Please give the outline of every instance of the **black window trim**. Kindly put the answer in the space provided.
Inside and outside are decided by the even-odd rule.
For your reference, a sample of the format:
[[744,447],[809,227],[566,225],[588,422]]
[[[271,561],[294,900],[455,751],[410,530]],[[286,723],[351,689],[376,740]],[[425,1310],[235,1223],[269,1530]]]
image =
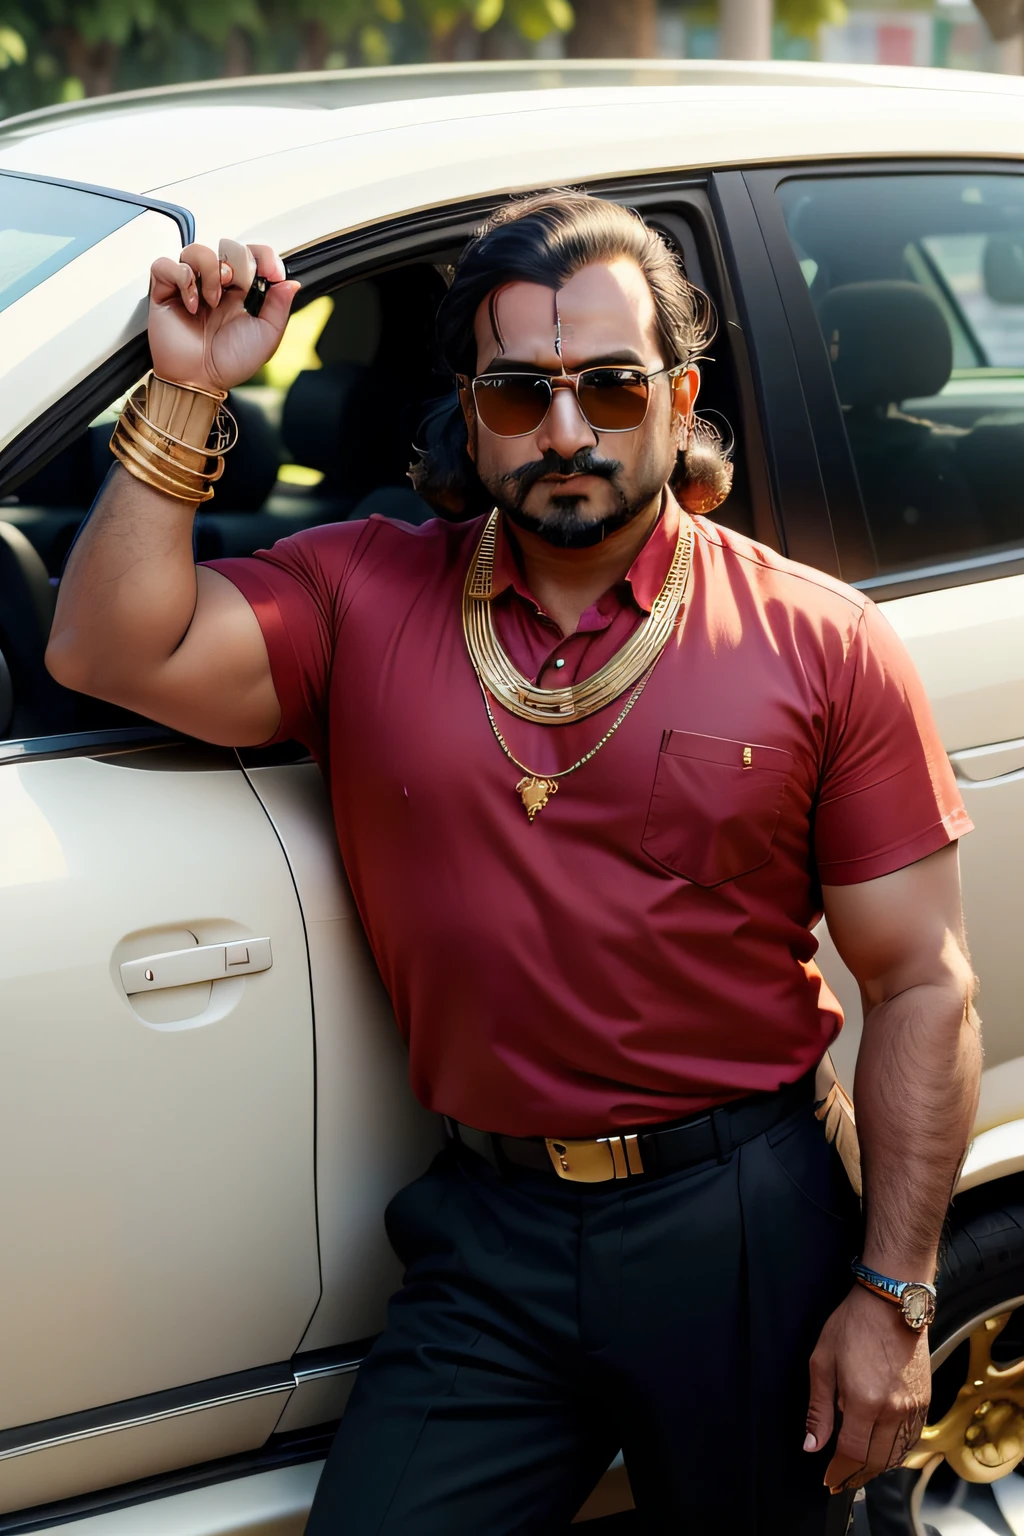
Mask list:
[[[832,575],[839,575],[839,563],[828,508],[823,471],[811,425],[805,387],[769,253],[741,169],[723,169],[711,174],[709,190],[744,331],[748,341],[758,414],[764,434],[780,547],[785,554]],[[791,516],[794,507],[801,509],[798,520]]]
[[[806,399],[813,400],[812,415],[817,453],[829,463],[825,512],[834,538],[840,578],[881,601],[1024,573],[1024,547],[970,554],[894,572],[877,572],[870,532],[828,359],[804,278],[786,228],[778,188],[785,181],[904,175],[1024,175],[1024,159],[991,156],[954,158],[861,158],[838,161],[803,161],[746,170],[742,174],[786,315]],[[783,518],[788,546],[796,559],[808,560],[802,550],[821,537],[810,524],[821,512],[783,498]]]
[[[777,499],[769,470],[743,318],[732,293],[730,272],[708,175],[698,172],[594,180],[586,184],[591,191],[661,213],[668,227],[674,208],[680,225],[693,221],[694,243],[683,255],[691,262],[696,253],[700,277],[712,281],[730,349],[744,440],[757,538],[785,550]],[[454,240],[466,238],[507,194],[442,206],[380,222],[305,246],[284,256],[287,275],[303,280],[302,306],[347,280],[449,248]],[[99,412],[142,377],[151,362],[146,333],[140,332],[0,450],[0,498],[8,495],[65,447]],[[145,721],[110,731],[90,731],[0,742],[0,764],[59,757],[102,755],[121,747],[130,748],[186,740],[180,734]],[[143,199],[144,206],[172,213],[174,205]],[[110,189],[88,187],[127,200],[140,200]],[[60,185],[84,185],[61,180]],[[30,177],[44,182],[55,178]]]
[[145,194],[137,194],[106,186],[0,167],[0,176],[29,181],[65,188],[136,206],[142,211],[153,211],[165,214],[175,222],[180,233],[183,247],[192,243],[195,238],[195,222],[191,211],[180,205],[151,197]]

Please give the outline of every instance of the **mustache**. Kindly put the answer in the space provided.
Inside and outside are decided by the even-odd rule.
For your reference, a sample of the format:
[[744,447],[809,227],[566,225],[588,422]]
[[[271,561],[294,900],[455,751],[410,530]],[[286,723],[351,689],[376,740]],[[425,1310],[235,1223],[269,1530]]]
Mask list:
[[520,505],[535,484],[546,476],[554,474],[566,476],[578,474],[587,474],[613,481],[622,468],[621,461],[599,457],[590,446],[579,450],[571,458],[565,458],[551,450],[546,451],[541,459],[528,462],[502,476],[504,482],[513,493],[516,500]]

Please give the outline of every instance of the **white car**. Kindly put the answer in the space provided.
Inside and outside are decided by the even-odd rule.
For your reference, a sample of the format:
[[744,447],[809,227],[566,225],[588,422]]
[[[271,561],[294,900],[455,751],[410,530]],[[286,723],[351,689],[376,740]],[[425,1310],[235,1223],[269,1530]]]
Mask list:
[[[431,514],[404,478],[423,405],[448,387],[432,348],[432,319],[461,244],[483,213],[511,191],[581,183],[638,208],[667,235],[721,317],[701,398],[735,433],[736,484],[720,519],[872,593],[907,644],[922,674],[976,830],[962,845],[966,908],[988,1050],[979,1119],[952,1213],[935,1330],[935,1408],[911,1469],[874,1483],[859,1514],[876,1532],[1024,1530],[1024,1313],[1024,1057],[1020,883],[1024,852],[1024,84],[997,76],[783,66],[531,65],[357,72],[173,89],[53,109],[0,123],[0,1205],[0,1536],[68,1529],[78,1536],[198,1536],[301,1531],[332,1428],[398,1275],[379,1219],[388,1196],[425,1164],[443,1131],[410,1097],[402,1050],[346,888],[318,772],[299,749],[229,751],[205,746],[56,686],[41,661],[61,563],[111,461],[106,445],[119,401],[146,370],[146,274],[153,258],[226,235],[275,245],[304,286],[279,355],[232,399],[243,440],[196,532],[199,556],[246,553],[309,524],[379,513],[417,522]],[[860,1004],[823,931],[821,962],[849,1017],[834,1057],[851,1080]],[[614,1468],[584,1513],[629,1505],[624,1472]]]

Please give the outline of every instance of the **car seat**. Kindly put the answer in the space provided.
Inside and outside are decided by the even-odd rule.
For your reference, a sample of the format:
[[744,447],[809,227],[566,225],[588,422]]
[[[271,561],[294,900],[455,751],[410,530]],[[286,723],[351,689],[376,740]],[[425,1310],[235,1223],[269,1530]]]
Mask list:
[[869,525],[881,567],[920,563],[987,542],[988,530],[960,460],[959,448],[967,431],[906,414],[900,407],[903,400],[936,397],[951,377],[953,359],[952,338],[938,302],[913,282],[882,280],[853,283],[831,289],[820,302],[818,315],[846,425]]
[[334,308],[315,347],[321,367],[300,372],[289,389],[282,412],[282,438],[293,461],[319,469],[325,477],[317,492],[334,505],[334,518],[366,515],[359,504],[372,495],[370,510],[407,521],[424,521],[433,514],[408,486],[407,471],[414,454],[413,445],[426,402],[452,385],[435,363],[434,326],[436,311],[446,290],[443,278],[431,265],[420,264],[388,271],[341,289],[334,295]]
[[68,730],[74,721],[76,696],[56,683],[46,670],[44,657],[53,616],[55,597],[43,560],[22,531],[8,522],[0,521],[0,647],[7,675],[0,692],[8,694],[7,720],[0,722],[0,730],[10,737],[34,736]]

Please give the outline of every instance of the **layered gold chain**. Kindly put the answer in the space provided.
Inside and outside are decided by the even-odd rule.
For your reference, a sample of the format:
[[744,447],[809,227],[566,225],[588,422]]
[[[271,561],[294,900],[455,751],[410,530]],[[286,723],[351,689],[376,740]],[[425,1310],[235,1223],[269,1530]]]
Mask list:
[[[674,627],[685,596],[692,561],[693,525],[682,526],[666,579],[646,619],[610,662],[582,684],[558,689],[539,689],[514,667],[497,639],[490,608],[497,527],[500,515],[496,509],[488,519],[467,573],[463,598],[463,622],[468,652],[479,682],[492,732],[505,755],[525,775],[516,786],[531,824],[558,788],[558,782],[590,761],[616,732],[640,696]],[[491,710],[491,696],[518,717],[540,724],[559,724],[581,719],[606,707],[628,690],[632,690],[620,713],[597,743],[568,768],[546,775],[531,770],[513,754]]]
[[680,527],[679,537],[666,579],[648,614],[626,644],[598,672],[579,684],[553,689],[539,688],[515,667],[500,644],[494,628],[491,601],[496,537],[500,514],[496,509],[488,518],[467,573],[463,597],[463,625],[469,655],[482,686],[505,708],[520,718],[542,724],[572,723],[603,709],[636,683],[657,659],[672,632],[685,594],[692,559],[693,531],[689,522]]

